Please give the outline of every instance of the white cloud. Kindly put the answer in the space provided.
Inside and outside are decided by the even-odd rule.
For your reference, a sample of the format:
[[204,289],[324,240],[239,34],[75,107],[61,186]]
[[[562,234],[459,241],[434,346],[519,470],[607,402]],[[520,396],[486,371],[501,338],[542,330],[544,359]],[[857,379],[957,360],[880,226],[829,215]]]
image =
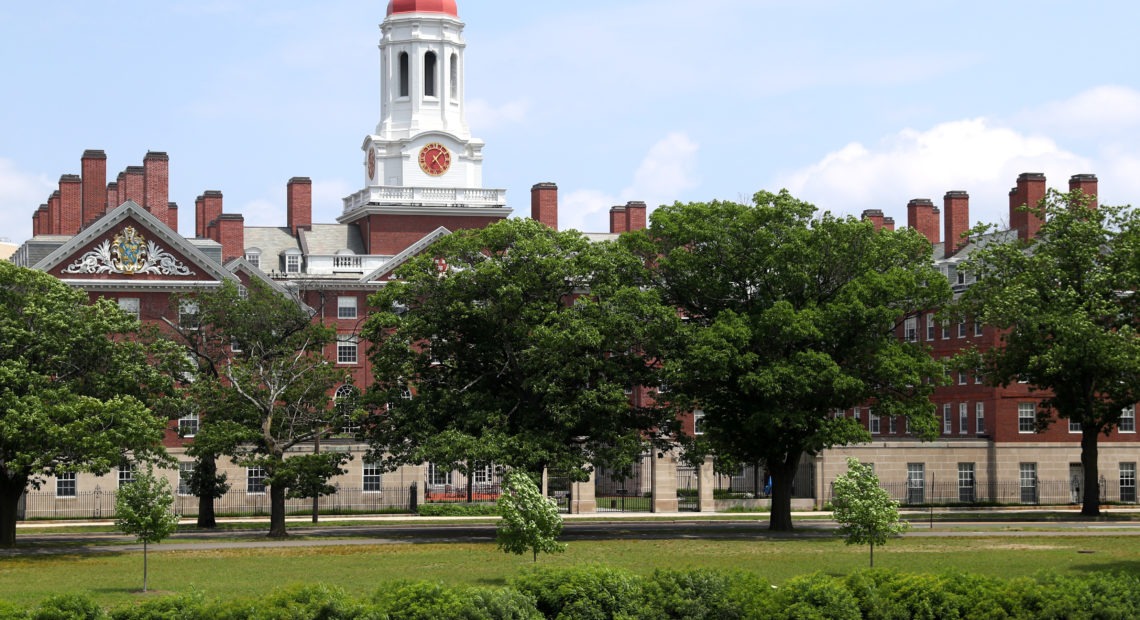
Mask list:
[[817,163],[784,176],[777,184],[824,210],[857,215],[865,208],[880,208],[900,226],[906,223],[906,203],[913,198],[930,198],[940,205],[942,195],[948,190],[965,190],[971,194],[971,221],[1002,222],[1008,218],[1008,191],[1021,172],[1044,172],[1052,186],[1066,189],[1069,175],[1092,171],[1090,160],[1065,150],[1050,138],[1024,134],[1011,128],[994,126],[990,121],[980,118],[943,123],[925,131],[906,129],[871,146],[853,143],[827,155]]
[[1021,120],[1029,125],[1045,128],[1051,131],[1081,137],[1116,136],[1123,130],[1140,128],[1140,91],[1125,86],[1105,85],[1084,91],[1066,100],[1051,102],[1023,113]]
[[38,175],[17,170],[13,162],[7,159],[0,159],[0,238],[7,238],[18,245],[32,236],[32,216],[40,204],[44,203],[57,186],[45,175]]
[[485,100],[477,99],[466,102],[466,114],[469,126],[477,133],[494,129],[511,124],[522,124],[526,121],[530,111],[531,103],[527,100],[515,100],[496,106]]
[[631,184],[615,195],[592,189],[580,189],[568,192],[560,200],[560,228],[594,232],[605,232],[609,230],[608,211],[610,207],[625,204],[630,201],[642,201],[646,203],[650,212],[661,204],[673,202],[683,192],[695,188],[698,184],[695,174],[697,155],[700,146],[683,132],[674,132],[667,135],[651,147],[634,173]]

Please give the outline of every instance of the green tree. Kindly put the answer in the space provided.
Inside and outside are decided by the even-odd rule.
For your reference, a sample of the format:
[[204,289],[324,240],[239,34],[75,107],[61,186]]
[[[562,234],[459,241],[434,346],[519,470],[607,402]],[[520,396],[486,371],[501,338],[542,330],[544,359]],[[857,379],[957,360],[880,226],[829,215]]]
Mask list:
[[1036,238],[1022,241],[1014,232],[998,233],[993,226],[980,226],[969,233],[978,245],[959,267],[977,278],[961,297],[955,311],[1001,331],[1001,343],[985,351],[975,351],[969,364],[982,368],[989,384],[1006,386],[1015,381],[1025,381],[1042,396],[1036,421],[1041,431],[1057,417],[1081,425],[1081,461],[1084,473],[1082,515],[1099,515],[1098,438],[1111,432],[1120,421],[1122,410],[1140,401],[1140,342],[1136,330],[1140,315],[1136,291],[1140,290],[1140,216],[1129,208],[1109,206],[1094,207],[1090,197],[1078,192],[1064,194],[1051,189],[1041,204],[1024,206],[1044,221]]
[[[558,232],[531,220],[511,219],[476,230],[463,230],[445,237],[396,272],[399,280],[391,282],[369,300],[380,311],[369,316],[364,333],[375,344],[372,355],[375,379],[369,398],[387,411],[368,420],[365,428],[375,456],[391,467],[401,463],[494,463],[535,472],[547,467],[584,480],[592,464],[621,468],[630,465],[655,433],[668,428],[670,421],[651,402],[633,406],[627,389],[641,385],[657,385],[659,339],[679,324],[674,310],[661,304],[656,291],[638,285],[636,275],[644,270],[639,259],[613,243],[593,243],[576,231]],[[468,455],[455,453],[458,446],[471,449]]]
[[537,562],[537,553],[562,553],[567,546],[557,541],[563,527],[563,519],[554,500],[544,496],[528,474],[520,470],[512,470],[506,475],[502,491],[497,503],[501,517],[496,534],[497,546],[505,552],[520,555],[528,551],[532,552],[533,561]]
[[130,455],[136,462],[165,458],[161,443],[166,421],[152,412],[146,405],[171,389],[160,347],[132,339],[139,322],[119,310],[115,303],[102,299],[90,304],[85,293],[71,288],[48,274],[0,262],[0,546],[10,547],[15,544],[18,499],[28,487],[38,488],[45,476],[84,471],[103,475]]
[[215,290],[200,292],[183,299],[197,307],[197,318],[190,326],[204,346],[192,350],[193,354],[211,356],[208,361],[199,360],[199,367],[213,367],[214,371],[196,373],[194,380],[195,403],[204,414],[193,444],[205,454],[227,454],[239,465],[263,470],[270,497],[270,537],[286,537],[285,502],[289,488],[312,488],[310,475],[318,470],[332,476],[349,455],[335,453],[336,467],[314,468],[287,465],[285,456],[291,448],[310,442],[326,431],[332,405],[331,391],[344,375],[324,358],[323,348],[334,339],[334,329],[312,321],[312,311],[295,297],[253,279],[244,292],[230,281]]
[[625,242],[643,252],[655,271],[656,284],[666,301],[680,308],[687,320],[665,364],[670,398],[677,411],[703,410],[703,434],[687,442],[688,457],[701,460],[707,452],[740,463],[763,462],[773,478],[771,529],[791,530],[791,484],[803,455],[814,455],[826,448],[867,440],[869,436],[855,420],[834,416],[834,411],[870,404],[878,415],[907,417],[915,434],[931,436],[936,427],[930,395],[944,375],[942,365],[916,343],[902,341],[896,334],[906,316],[941,305],[951,293],[945,278],[932,266],[930,242],[914,230],[876,231],[870,222],[816,213],[815,207],[784,192],[758,192],[750,205],[727,202],[676,204],[657,209],[646,232],[627,236]]
[[143,543],[144,558],[143,569],[143,592],[147,592],[148,582],[148,544],[165,539],[177,529],[179,518],[172,511],[174,496],[169,482],[164,478],[160,479],[155,477],[152,470],[148,469],[137,474],[134,481],[120,487],[116,496],[116,527],[126,534],[135,536],[138,541]]
[[901,533],[909,528],[909,523],[901,522],[897,504],[882,487],[871,466],[863,464],[856,458],[850,456],[847,460],[848,471],[835,479],[833,486],[832,511],[835,519],[840,525],[836,533],[844,537],[847,544],[868,544],[870,548],[870,567],[874,567],[874,549],[876,545],[885,545],[890,537]]

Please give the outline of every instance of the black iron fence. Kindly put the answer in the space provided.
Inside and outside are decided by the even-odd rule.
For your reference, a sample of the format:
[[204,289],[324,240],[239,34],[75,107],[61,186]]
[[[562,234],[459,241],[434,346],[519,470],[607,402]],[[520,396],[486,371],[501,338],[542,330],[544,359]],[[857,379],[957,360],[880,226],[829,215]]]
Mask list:
[[[762,498],[771,496],[771,481],[762,464],[743,465],[739,470],[729,475],[717,474],[715,488],[719,495],[726,495],[750,498]],[[802,499],[815,499],[815,463],[804,458],[799,465],[792,484],[792,497]]]
[[[959,481],[955,480],[941,481],[929,477],[904,481],[880,482],[880,486],[888,492],[893,499],[903,505],[1062,505],[1083,503],[1083,493],[1078,482],[1070,480],[1046,480],[1032,479]],[[1101,476],[1098,490],[1100,504],[1120,503],[1125,504],[1136,503],[1137,497],[1135,486],[1130,484],[1120,485],[1119,481],[1111,481]],[[831,499],[834,487],[829,487],[827,500]]]
[[[57,497],[54,492],[36,491],[27,493],[23,499],[21,517],[25,520],[48,519],[114,519],[117,490],[96,490],[78,493],[71,497]],[[366,491],[362,488],[337,486],[336,493],[319,498],[318,510],[320,515],[408,513],[416,512],[416,485],[406,487],[384,488]],[[249,493],[242,490],[232,490],[214,502],[217,516],[263,516],[270,514],[270,499],[268,493]],[[199,499],[193,496],[180,495],[175,497],[174,510],[179,515],[192,516],[198,515]],[[311,514],[314,500],[310,499],[286,499],[287,514]]]

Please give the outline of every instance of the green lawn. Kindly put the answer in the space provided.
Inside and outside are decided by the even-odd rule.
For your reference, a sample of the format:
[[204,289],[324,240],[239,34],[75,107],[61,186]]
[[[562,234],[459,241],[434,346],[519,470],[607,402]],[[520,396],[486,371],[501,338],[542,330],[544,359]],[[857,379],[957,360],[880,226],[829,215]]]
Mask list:
[[[356,595],[368,594],[388,581],[409,578],[494,586],[532,565],[528,556],[507,556],[490,544],[399,544],[395,545],[213,551],[209,550],[151,553],[150,558],[150,587],[162,593],[199,591],[216,598],[251,596],[288,584],[323,582],[337,585]],[[779,541],[705,540],[680,539],[572,542],[566,554],[540,557],[539,565],[556,566],[596,563],[647,573],[657,568],[728,568],[752,571],[778,584],[792,576],[817,571],[841,576],[867,566],[867,548],[847,546],[834,539],[805,538]],[[1071,573],[1106,570],[1140,570],[1140,537],[1031,537],[1011,538],[913,538],[895,541],[876,551],[876,566],[914,572],[965,571],[1004,577],[1029,575],[1046,568]],[[105,606],[134,600],[141,583],[142,553],[102,555],[0,558],[0,599],[22,604],[34,603],[54,593],[87,592]]]

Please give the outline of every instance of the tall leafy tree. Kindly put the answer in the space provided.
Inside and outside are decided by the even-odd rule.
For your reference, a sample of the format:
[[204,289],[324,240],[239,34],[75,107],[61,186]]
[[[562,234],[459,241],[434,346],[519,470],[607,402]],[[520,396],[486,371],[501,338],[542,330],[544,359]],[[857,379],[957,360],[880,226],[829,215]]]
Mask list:
[[[583,480],[593,465],[628,468],[655,433],[669,427],[660,410],[648,403],[632,406],[627,388],[658,383],[659,340],[679,323],[674,310],[661,304],[656,291],[635,284],[642,267],[638,258],[612,243],[594,243],[575,231],[558,232],[532,220],[506,220],[478,230],[464,230],[445,237],[397,271],[398,278],[372,297],[369,304],[382,310],[369,317],[364,333],[376,344],[371,356],[376,380],[370,397],[385,410],[371,417],[365,427],[376,457],[389,464],[435,462],[453,464],[463,461],[491,462],[535,472],[547,467]],[[455,453],[455,446],[469,446],[472,453],[465,458]]]
[[998,233],[993,226],[981,226],[970,232],[978,245],[960,267],[977,278],[961,297],[955,311],[1001,330],[1001,343],[975,355],[990,384],[1003,385],[1024,380],[1042,396],[1038,410],[1038,428],[1044,430],[1056,417],[1080,424],[1081,431],[1081,461],[1084,472],[1082,515],[1099,515],[1098,439],[1118,426],[1123,409],[1140,401],[1140,340],[1137,336],[1140,272],[1140,216],[1130,208],[1111,206],[1094,207],[1090,197],[1078,191],[1066,194],[1051,190],[1041,204],[1025,206],[1044,221],[1035,239],[1021,240],[1014,232]]
[[537,562],[537,553],[562,553],[567,545],[557,542],[563,526],[563,519],[553,498],[545,497],[526,471],[512,470],[506,474],[503,491],[497,502],[501,518],[496,531],[497,546],[505,552],[520,555],[528,551],[532,552],[532,561]]
[[901,341],[895,332],[906,316],[942,304],[949,296],[949,283],[932,267],[930,243],[916,231],[875,231],[871,223],[816,212],[815,207],[784,192],[757,192],[751,205],[726,202],[675,204],[657,209],[646,232],[628,237],[626,242],[645,251],[665,300],[677,306],[688,319],[673,353],[665,360],[670,399],[678,410],[703,410],[703,433],[687,447],[689,454],[698,458],[709,452],[735,462],[764,462],[773,480],[770,528],[785,531],[793,527],[790,513],[792,482],[803,455],[813,455],[826,448],[866,440],[869,436],[854,420],[835,416],[834,411],[862,405],[873,405],[878,415],[908,417],[915,433],[930,435],[936,428],[930,394],[943,375],[942,366],[915,343]]
[[172,511],[174,496],[169,482],[164,478],[156,478],[150,468],[141,472],[134,481],[121,487],[116,496],[116,526],[124,533],[135,536],[138,541],[143,543],[143,592],[147,592],[148,582],[148,545],[152,542],[159,542],[172,534],[177,529],[179,518]]
[[312,462],[287,464],[286,455],[291,448],[312,441],[327,430],[332,404],[331,391],[345,374],[327,361],[322,350],[335,336],[334,329],[313,321],[310,310],[297,299],[254,279],[244,292],[230,281],[215,290],[196,293],[184,300],[195,304],[198,316],[191,326],[203,342],[214,343],[199,350],[218,357],[208,362],[216,371],[197,375],[194,392],[203,415],[194,443],[206,453],[230,455],[237,464],[263,470],[270,498],[270,537],[286,537],[285,501],[290,489],[303,494],[322,486],[316,478],[334,476],[348,456],[337,454],[333,465],[326,454],[290,457]]
[[170,391],[170,381],[163,371],[162,351],[132,337],[139,323],[107,299],[88,304],[87,295],[44,273],[0,262],[0,546],[14,546],[18,500],[27,487],[38,488],[46,476],[76,472],[105,473],[129,457],[137,462],[164,458],[161,442],[166,419],[153,413],[146,404]]

